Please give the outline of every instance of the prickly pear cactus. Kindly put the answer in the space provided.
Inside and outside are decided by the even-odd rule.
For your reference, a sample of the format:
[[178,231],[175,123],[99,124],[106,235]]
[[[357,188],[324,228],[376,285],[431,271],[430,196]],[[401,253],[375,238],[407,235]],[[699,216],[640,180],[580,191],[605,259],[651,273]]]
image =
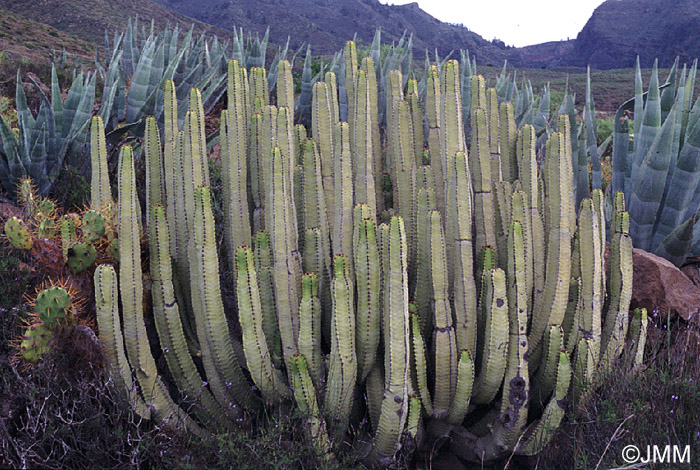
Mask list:
[[49,218],[45,218],[38,223],[37,230],[37,237],[39,238],[52,239],[56,234],[56,225],[53,219]]
[[93,265],[97,257],[97,252],[95,247],[90,244],[81,242],[75,244],[67,250],[67,264],[73,273],[79,273]]
[[56,208],[56,203],[50,199],[44,197],[37,205],[37,216],[44,217],[51,217],[55,214]]
[[5,234],[10,242],[16,249],[25,250],[31,250],[33,242],[31,234],[29,230],[22,220],[16,217],[12,217],[5,222]]
[[84,241],[88,243],[96,243],[105,234],[106,228],[106,219],[101,213],[95,210],[88,210],[83,214],[82,225],[81,225]]
[[25,360],[31,363],[37,363],[44,355],[50,351],[53,338],[53,331],[43,324],[39,323],[29,327],[26,331],[24,336],[20,343],[20,354]]
[[55,286],[44,290],[37,295],[35,305],[39,318],[47,328],[52,330],[65,323],[70,320],[72,316],[71,307],[71,298],[67,291],[61,287]]

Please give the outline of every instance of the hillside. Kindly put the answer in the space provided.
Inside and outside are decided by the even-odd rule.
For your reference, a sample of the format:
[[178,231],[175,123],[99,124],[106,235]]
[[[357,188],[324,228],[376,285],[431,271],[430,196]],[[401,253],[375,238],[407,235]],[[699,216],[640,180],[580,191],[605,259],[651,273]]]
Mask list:
[[110,31],[123,30],[129,18],[138,17],[150,23],[152,18],[157,28],[178,24],[181,30],[190,28],[194,24],[196,33],[206,32],[216,34],[222,38],[231,36],[229,32],[187,17],[160,5],[151,0],[72,0],[68,2],[64,0],[0,0],[0,7],[35,21],[44,23],[86,41],[103,45],[105,29]]
[[50,26],[13,13],[0,7],[0,50],[5,54],[7,59],[23,60],[28,62],[48,59],[53,50],[62,51],[64,48],[69,56],[87,57],[92,55],[95,46],[71,34],[60,31]]
[[312,44],[314,54],[331,54],[342,48],[345,42],[357,33],[357,37],[365,43],[370,43],[377,27],[381,28],[383,41],[398,40],[405,30],[414,35],[414,51],[421,57],[426,49],[433,51],[436,47],[442,56],[453,50],[466,49],[476,56],[478,63],[499,65],[508,57],[510,50],[503,45],[495,45],[464,27],[441,22],[419,8],[417,3],[398,6],[383,5],[376,0],[286,0],[156,0],[161,4],[181,13],[223,28],[239,27],[262,35],[269,25],[271,42],[283,45],[289,36],[293,47],[303,43]]
[[670,66],[678,55],[682,62],[690,63],[700,55],[700,3],[696,0],[608,0],[597,8],[575,40],[572,55],[567,61],[573,65],[585,66],[589,64],[593,67],[603,69],[627,67],[633,67],[638,54],[643,68],[653,65],[654,58],[658,57],[661,66]]

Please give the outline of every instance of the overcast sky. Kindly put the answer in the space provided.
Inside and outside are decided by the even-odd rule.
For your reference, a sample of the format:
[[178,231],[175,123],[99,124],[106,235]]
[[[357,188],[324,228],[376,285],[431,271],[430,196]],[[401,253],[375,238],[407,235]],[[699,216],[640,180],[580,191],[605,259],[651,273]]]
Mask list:
[[[423,10],[438,19],[445,22],[461,24],[488,40],[499,38],[508,45],[523,46],[576,37],[596,7],[603,3],[604,0],[427,0],[417,0]],[[382,3],[398,5],[409,3],[416,0],[378,0]]]

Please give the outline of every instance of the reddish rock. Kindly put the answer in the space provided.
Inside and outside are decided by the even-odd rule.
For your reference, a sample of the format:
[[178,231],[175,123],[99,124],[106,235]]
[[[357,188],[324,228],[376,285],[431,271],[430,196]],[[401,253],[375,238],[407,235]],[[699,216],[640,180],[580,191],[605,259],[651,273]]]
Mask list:
[[667,314],[676,315],[688,321],[691,317],[700,315],[700,287],[694,283],[685,273],[665,259],[640,249],[635,248],[633,252],[634,260],[634,282],[631,308],[644,307],[650,314],[656,310],[665,319]]

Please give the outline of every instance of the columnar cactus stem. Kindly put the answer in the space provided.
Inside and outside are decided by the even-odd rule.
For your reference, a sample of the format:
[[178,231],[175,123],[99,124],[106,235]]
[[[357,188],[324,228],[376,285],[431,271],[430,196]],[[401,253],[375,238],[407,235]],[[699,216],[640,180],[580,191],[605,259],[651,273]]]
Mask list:
[[160,204],[151,206],[150,238],[150,266],[152,285],[151,291],[154,317],[161,348],[171,373],[178,387],[188,399],[198,401],[201,406],[194,409],[203,421],[213,421],[223,426],[229,426],[228,418],[234,419],[241,414],[221,408],[207,387],[203,385],[203,381],[190,354],[181,321],[173,283],[171,262],[168,250],[169,236],[164,207]]
[[157,419],[165,421],[181,421],[192,431],[201,435],[207,434],[200,428],[172,401],[166,387],[158,375],[155,362],[150,350],[143,314],[143,288],[141,266],[139,218],[136,190],[133,152],[130,146],[123,146],[120,154],[119,181],[119,203],[118,207],[120,264],[119,273],[124,334],[127,356],[136,376],[145,401],[153,407],[153,413]]
[[367,217],[361,212],[372,212],[368,207],[358,205],[355,209],[354,219],[355,237],[353,252],[355,259],[355,275],[357,287],[357,306],[356,315],[357,333],[358,382],[363,383],[367,377],[376,359],[380,338],[381,300],[380,282],[381,272],[375,222],[371,217]]
[[[454,61],[448,61],[443,65],[440,86],[440,116],[438,121],[440,137],[440,166],[443,172],[444,189],[443,193],[445,198],[444,207],[445,218],[446,252],[448,263],[448,270],[451,286],[457,276],[457,268],[452,261],[456,258],[455,251],[455,240],[459,239],[454,222],[459,220],[456,214],[456,208],[458,201],[465,199],[471,202],[473,197],[470,189],[469,198],[457,197],[455,182],[455,171],[456,165],[452,163],[458,151],[466,154],[464,131],[462,126],[460,88],[458,63]],[[432,105],[428,102],[428,114],[432,114]],[[440,173],[436,167],[435,174],[438,178]],[[436,156],[431,154],[431,161],[435,161]],[[467,178],[469,186],[471,186],[471,178]],[[436,188],[436,194],[439,198],[440,192]],[[441,208],[440,202],[437,208]],[[471,224],[471,214],[469,218]]]
[[429,281],[431,276],[430,229],[430,213],[436,209],[436,195],[432,188],[422,188],[418,191],[417,204],[417,228],[416,226],[417,237],[416,277],[418,281],[415,287],[414,298],[418,308],[418,312],[421,317],[422,332],[427,336],[432,330],[432,317],[431,313],[432,309],[431,301],[432,295],[432,285]]
[[413,134],[413,141],[415,161],[416,168],[423,165],[424,138],[423,125],[423,112],[420,105],[418,90],[418,85],[416,79],[408,79],[407,86],[406,100],[408,104],[411,117]]
[[228,109],[221,112],[221,155],[223,192],[224,230],[230,266],[235,266],[235,255],[237,247],[244,244],[249,244],[251,240],[251,230],[248,200],[247,152],[248,124],[245,120],[245,88],[242,70],[236,59],[228,61]]
[[323,180],[323,185],[326,201],[326,207],[329,213],[334,214],[334,152],[335,148],[334,139],[335,125],[338,120],[334,117],[334,113],[332,109],[332,100],[328,93],[328,89],[323,82],[318,82],[313,85],[312,94],[313,98],[312,103],[312,135],[314,139],[318,144],[321,162],[321,169]]
[[335,209],[331,236],[334,255],[343,254],[352,260],[352,219],[354,195],[352,180],[352,155],[350,149],[350,127],[348,123],[339,122],[335,124],[334,138],[335,144],[334,159],[334,174],[336,178],[334,199]]
[[328,437],[325,422],[321,417],[316,395],[305,357],[301,354],[295,354],[290,361],[290,373],[295,400],[302,413],[306,415],[310,426],[310,434],[313,441],[317,443],[324,453],[330,453]]
[[[253,99],[260,98],[262,106],[266,106],[270,104],[269,93],[269,86],[266,74],[266,71],[264,67],[253,67],[250,69],[249,82],[249,91]],[[254,105],[254,102],[249,103]],[[252,109],[251,112],[255,112]]]
[[316,388],[321,391],[325,382],[325,365],[323,358],[321,347],[321,305],[318,296],[318,276],[314,272],[304,274],[302,278],[302,297],[299,309],[299,332],[298,343],[300,353],[309,358],[308,363],[308,370]]
[[571,367],[568,353],[562,351],[559,355],[555,392],[546,407],[541,418],[530,425],[526,430],[523,436],[516,448],[516,453],[526,455],[534,455],[540,452],[550,441],[564,416],[565,410],[565,399],[568,394],[571,381]]
[[351,130],[352,134],[351,138],[354,158],[353,172],[355,203],[367,204],[371,212],[371,217],[376,220],[377,208],[375,182],[375,168],[374,143],[376,122],[372,121],[372,104],[369,85],[368,72],[362,69],[357,72],[355,115],[354,120],[355,125]]
[[629,234],[630,220],[628,212],[618,212],[615,216],[615,223],[611,237],[609,261],[610,271],[608,286],[607,306],[601,341],[601,366],[603,370],[608,370],[615,359],[621,353],[627,333],[628,321],[628,306],[631,300],[633,277],[633,269],[632,240]]
[[274,270],[273,259],[269,236],[266,231],[260,231],[256,233],[254,240],[255,256],[255,268],[257,273],[263,316],[263,327],[268,344],[268,348],[271,352],[275,365],[281,365],[281,348],[277,314],[274,293],[273,270]]
[[298,310],[300,298],[301,266],[301,261],[296,243],[296,232],[292,233],[295,229],[296,216],[290,203],[291,195],[287,192],[288,168],[287,161],[282,155],[279,147],[275,147],[272,152],[272,162],[271,167],[272,185],[269,191],[266,206],[267,225],[270,232],[273,250],[275,297],[284,358],[286,363],[291,356],[297,352],[298,318]]
[[[467,158],[466,154],[458,152],[452,160],[455,168],[448,171],[451,176],[450,186],[455,188],[451,194],[459,195],[453,210],[452,230],[453,260],[453,278],[452,282],[454,299],[455,331],[458,350],[467,349],[473,352],[472,357],[476,358],[477,306],[477,293],[474,273],[472,231],[472,221],[473,205]],[[445,224],[451,223],[447,220]]]
[[516,149],[516,145],[518,133],[514,117],[513,106],[511,102],[502,102],[499,108],[500,143],[501,165],[503,179],[512,183],[519,178],[518,169],[518,163]]
[[331,328],[331,348],[325,402],[326,413],[333,418],[340,435],[344,434],[350,414],[354,390],[357,377],[357,360],[355,340],[355,332],[356,328],[354,310],[353,287],[350,275],[348,258],[344,255],[337,255],[334,259],[334,277],[332,281],[333,314]]
[[500,147],[500,126],[498,98],[495,88],[489,88],[487,91],[487,102],[484,110],[487,116],[487,130],[489,143],[491,178],[494,183],[503,180]]
[[455,397],[446,420],[448,424],[457,425],[461,424],[467,413],[471,397],[474,380],[474,363],[469,350],[462,350],[458,362],[457,380]]
[[237,403],[248,409],[256,410],[258,403],[253,395],[234,354],[234,346],[230,335],[221,297],[219,278],[219,266],[216,248],[214,220],[211,205],[211,196],[208,186],[197,187],[193,225],[193,235],[189,249],[189,259],[192,300],[197,332],[202,354],[202,360],[212,392],[221,406],[227,409]]
[[581,302],[582,308],[580,312],[578,329],[579,337],[591,338],[591,352],[594,362],[598,361],[600,351],[601,331],[601,314],[603,299],[600,279],[603,274],[603,262],[600,249],[601,240],[598,228],[598,219],[593,208],[592,199],[584,199],[581,204],[578,227],[579,233],[578,239],[580,244],[579,250],[581,271]]
[[490,402],[496,394],[503,380],[506,367],[506,349],[502,346],[508,343],[508,301],[506,291],[506,279],[505,272],[499,268],[485,270],[483,291],[480,297],[480,308],[483,313],[484,323],[482,327],[484,332],[483,348],[479,345],[477,359],[477,376],[474,386],[472,400],[477,404],[484,404]]
[[146,420],[151,418],[151,408],[143,400],[138,392],[133,380],[130,366],[126,357],[118,306],[119,291],[116,273],[111,265],[103,264],[96,268],[94,275],[96,310],[96,317],[99,329],[99,338],[109,370],[117,384],[123,386],[130,404],[137,413]]
[[[150,208],[153,204],[166,204],[166,197],[164,183],[165,177],[161,152],[161,144],[159,132],[155,117],[149,116],[146,121],[144,140],[144,153],[146,165],[146,207]],[[150,226],[150,209],[147,214],[147,225]]]
[[107,164],[107,151],[105,137],[104,123],[100,116],[93,116],[91,126],[91,143],[90,147],[91,161],[91,202],[90,207],[94,210],[100,210],[106,207],[112,201]]
[[437,207],[441,214],[446,214],[445,209],[445,179],[443,159],[446,158],[441,147],[442,143],[441,129],[441,122],[442,114],[441,109],[442,103],[440,79],[438,68],[437,66],[431,66],[427,73],[427,89],[425,103],[429,131],[428,138],[428,146],[430,150],[430,165],[433,171],[435,181],[439,183],[435,185],[435,192],[437,200]]
[[[367,89],[371,120],[372,144],[374,161],[373,162],[376,197],[377,215],[384,207],[383,194],[381,186],[384,164],[382,157],[382,147],[380,131],[377,78],[375,64],[371,56],[368,56],[362,59],[361,68],[365,71],[367,79]],[[333,95],[337,102],[337,93]],[[327,78],[325,82],[329,82]]]
[[571,157],[567,154],[563,134],[553,133],[548,142],[551,150],[544,168],[548,202],[549,214],[546,218],[547,234],[546,273],[546,282],[543,295],[535,297],[534,316],[529,337],[530,349],[536,353],[540,346],[543,334],[547,326],[562,324],[568,300],[568,290],[571,271],[571,241],[574,216],[573,200],[570,196],[572,189],[572,176],[569,170]]
[[431,396],[428,387],[427,372],[426,351],[421,329],[420,320],[417,313],[412,313],[410,318],[411,334],[411,347],[413,363],[413,367],[412,371],[415,376],[416,390],[418,393],[425,409],[427,415],[432,416],[434,413]]
[[444,234],[441,223],[440,215],[437,211],[433,211],[428,214],[429,230],[429,244],[431,265],[430,280],[432,284],[432,302],[434,311],[433,328],[433,344],[435,348],[435,388],[433,398],[434,416],[439,419],[443,419],[447,417],[454,399],[457,385],[457,363],[459,359],[458,355],[449,297],[445,252]]
[[241,325],[243,346],[248,369],[254,382],[268,403],[277,403],[290,395],[279,370],[274,368],[264,329],[264,321],[259,288],[255,269],[253,252],[250,247],[243,245],[236,250],[237,292],[239,319]]
[[376,436],[373,446],[372,458],[381,465],[387,464],[397,449],[399,438],[404,427],[408,409],[408,368],[410,347],[409,336],[408,305],[407,253],[406,238],[403,221],[400,217],[392,217],[386,236],[386,253],[382,255],[386,260],[384,287],[384,310],[385,314],[384,337],[385,344],[384,351],[385,386]]
[[487,245],[497,247],[496,240],[495,219],[491,214],[495,214],[494,199],[492,191],[491,170],[489,151],[488,128],[487,116],[485,110],[481,108],[473,109],[471,125],[473,147],[470,161],[470,172],[473,180],[474,200],[475,248],[478,250]]
[[356,99],[356,84],[358,69],[358,61],[356,45],[355,41],[347,41],[345,45],[345,83],[348,102],[348,111],[349,123],[351,130],[354,126],[355,107]]

